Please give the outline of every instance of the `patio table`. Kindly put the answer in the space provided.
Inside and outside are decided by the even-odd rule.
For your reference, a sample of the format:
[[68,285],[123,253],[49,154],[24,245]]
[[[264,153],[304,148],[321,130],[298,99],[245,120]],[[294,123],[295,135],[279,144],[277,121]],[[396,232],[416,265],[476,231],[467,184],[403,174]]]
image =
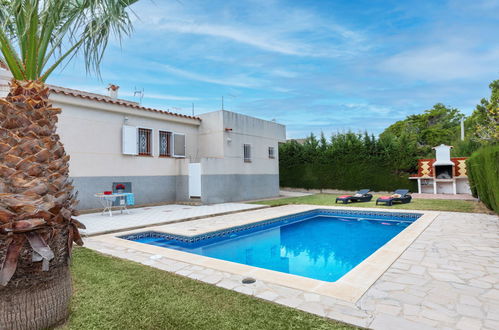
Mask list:
[[130,214],[129,210],[127,208],[126,198],[127,194],[125,193],[118,193],[108,194],[98,193],[93,196],[97,197],[104,208],[102,212],[100,213],[103,215],[107,212],[108,212],[110,217],[112,217],[112,213],[113,203],[118,197],[119,201],[119,205],[115,207],[117,208],[121,211],[121,215],[125,210],[128,214]]

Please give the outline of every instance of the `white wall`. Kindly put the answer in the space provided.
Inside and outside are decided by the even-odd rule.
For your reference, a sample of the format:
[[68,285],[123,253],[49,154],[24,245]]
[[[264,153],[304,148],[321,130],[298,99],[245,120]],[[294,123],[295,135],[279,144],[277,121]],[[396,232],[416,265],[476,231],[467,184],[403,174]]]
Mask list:
[[10,72],[4,69],[0,68],[0,98],[5,98],[7,95],[9,91],[9,87],[8,84],[12,78],[12,76]]
[[[272,122],[232,112],[223,110],[200,115],[202,121],[199,140],[200,154],[206,159],[202,159],[202,174],[278,174],[278,143],[285,140],[285,126]],[[243,144],[251,144],[251,163],[245,163],[243,156]],[[268,148],[273,146],[275,158],[269,159]],[[224,158],[219,161],[215,158]]]
[[[60,135],[67,153],[71,156],[70,163],[70,173],[71,177],[96,176],[144,176],[187,175],[187,165],[189,160],[196,157],[197,149],[197,125],[181,123],[176,117],[177,122],[169,120],[172,116],[115,105],[63,95],[53,94],[51,99],[56,107],[62,108],[57,131]],[[152,144],[152,156],[122,155],[122,127],[126,116],[128,119],[128,125],[153,129]],[[159,157],[159,130],[173,131],[186,134],[186,159],[165,158]],[[112,111],[98,110],[98,108],[113,108]],[[127,113],[119,113],[120,109]]]
[[217,111],[200,115],[202,121],[198,131],[199,158],[209,157],[214,158],[224,158],[224,137],[223,114],[221,111]]

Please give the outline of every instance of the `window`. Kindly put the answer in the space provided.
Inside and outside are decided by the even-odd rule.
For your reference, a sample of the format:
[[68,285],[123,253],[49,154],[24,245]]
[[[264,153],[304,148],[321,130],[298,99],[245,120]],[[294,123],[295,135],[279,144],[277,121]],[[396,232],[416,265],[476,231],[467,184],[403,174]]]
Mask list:
[[247,144],[244,144],[243,146],[244,162],[251,162],[251,145]]
[[274,147],[269,147],[268,150],[268,155],[270,159],[274,159],[275,157],[274,151]]
[[174,140],[173,145],[174,143],[174,156],[177,157],[185,157],[185,135],[183,134],[175,133],[174,135],[173,133]]
[[172,133],[170,132],[163,131],[159,131],[159,156],[165,157],[166,156],[170,156],[172,155],[171,150],[171,143]]
[[138,154],[141,155],[145,155],[150,156],[151,154],[151,142],[152,131],[151,129],[139,128],[138,131]]

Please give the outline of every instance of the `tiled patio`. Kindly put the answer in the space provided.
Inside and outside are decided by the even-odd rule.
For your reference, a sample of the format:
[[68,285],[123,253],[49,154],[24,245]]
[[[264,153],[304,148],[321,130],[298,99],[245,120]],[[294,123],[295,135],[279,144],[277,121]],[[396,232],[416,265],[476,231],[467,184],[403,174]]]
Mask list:
[[85,225],[87,229],[80,231],[85,235],[95,235],[132,229],[141,228],[152,225],[171,223],[211,216],[219,215],[242,211],[262,208],[266,206],[259,205],[238,203],[225,203],[221,204],[195,206],[174,204],[130,209],[128,213],[122,213],[114,210],[112,218],[107,214],[96,213],[80,215],[76,218]]
[[295,308],[361,326],[378,329],[499,329],[499,217],[490,215],[462,213],[441,212],[432,223],[390,267],[358,301],[351,303],[318,294],[303,291],[262,281],[247,285],[241,284],[242,276],[167,258],[163,256],[109,244],[95,237],[85,239],[87,247],[108,254],[138,262],[222,287]]

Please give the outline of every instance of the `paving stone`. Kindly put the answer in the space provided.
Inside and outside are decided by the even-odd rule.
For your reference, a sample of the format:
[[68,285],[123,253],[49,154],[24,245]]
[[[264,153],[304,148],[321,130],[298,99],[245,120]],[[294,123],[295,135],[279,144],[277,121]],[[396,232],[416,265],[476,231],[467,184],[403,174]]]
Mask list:
[[479,280],[471,280],[467,283],[472,286],[474,287],[488,289],[488,288],[492,288],[492,284],[491,283]]
[[394,298],[400,301],[401,302],[411,304],[420,304],[423,300],[424,298],[413,295],[403,292],[393,292],[390,296],[390,298]]
[[375,305],[376,311],[376,312],[381,313],[392,315],[398,315],[402,309],[400,306],[389,305],[387,304],[379,303]]
[[280,294],[281,296],[286,297],[295,297],[301,294],[303,291],[291,288],[275,285],[273,284],[269,284],[269,287],[274,291]]
[[371,318],[361,317],[357,317],[349,315],[344,314],[340,312],[334,311],[330,311],[326,313],[326,317],[346,323],[357,326],[361,327],[368,328],[370,321],[371,323]]
[[406,315],[417,315],[420,313],[421,309],[422,308],[418,305],[404,304],[403,307],[403,314]]
[[252,295],[254,293],[255,289],[249,286],[237,286],[239,287],[235,287],[232,289],[243,294]]
[[419,275],[421,275],[425,274],[426,270],[426,267],[421,266],[417,265],[412,265],[409,271],[409,273]]
[[424,257],[425,256],[423,252],[409,250],[404,253],[403,258],[404,259],[411,261],[422,261],[422,260]]
[[310,302],[319,302],[320,300],[320,296],[318,294],[310,293],[306,293],[304,294],[303,294],[305,301]]
[[484,315],[483,311],[480,308],[480,307],[468,305],[461,304],[457,304],[456,309],[459,314],[466,316],[474,317],[478,318],[482,318]]
[[455,275],[451,273],[445,272],[441,272],[429,271],[428,273],[434,278],[437,280],[447,282],[463,283],[465,282]]
[[307,303],[300,304],[297,308],[304,311],[315,314],[321,316],[326,316],[326,314],[324,308],[320,303],[314,302],[305,302]]
[[478,319],[475,319],[466,317],[462,317],[456,325],[457,330],[458,329],[465,330],[478,330],[482,328],[482,321]]
[[207,276],[203,278],[202,277],[202,281],[207,282],[205,283],[213,284],[217,283],[223,279],[222,275],[218,274],[212,274]]
[[458,301],[462,304],[476,306],[481,306],[482,304],[478,299],[473,296],[467,295],[460,295],[460,300]]
[[186,276],[190,275],[192,272],[191,270],[187,269],[181,269],[175,272],[175,273],[179,275]]
[[373,321],[369,327],[373,329],[388,330],[402,330],[400,329],[409,330],[427,330],[434,329],[433,327],[423,326],[422,324],[412,321],[406,319],[401,317],[396,317],[392,315],[380,314],[375,316]]
[[402,284],[387,282],[383,282],[375,286],[375,288],[381,291],[403,290],[406,287]]
[[256,297],[267,300],[272,301],[273,301],[280,296],[274,292],[270,291],[264,291],[264,292],[257,294]]
[[432,328],[432,329],[436,329],[438,325],[439,328],[444,327],[440,322],[430,319],[427,318],[420,315],[416,316],[405,316],[406,319],[412,321],[419,323],[417,324],[428,326]]
[[280,298],[275,300],[276,303],[284,305],[290,307],[294,308],[303,303],[303,300],[297,298],[289,297],[287,298]]
[[454,318],[445,314],[440,311],[434,310],[423,307],[421,314],[422,316],[435,321],[443,322],[449,324],[451,324],[455,322]]
[[497,300],[499,300],[499,290],[495,289],[490,289],[492,290],[488,290],[484,295],[483,293],[482,298]]
[[494,320],[490,320],[486,319],[484,322],[484,326],[491,329],[495,330],[499,329],[499,321]]
[[226,279],[224,279],[217,283],[217,286],[228,289],[233,289],[241,284],[240,283],[240,282],[232,280]]
[[391,266],[395,269],[405,270],[406,271],[410,269],[411,268],[411,264],[410,263],[406,263],[398,261]]

